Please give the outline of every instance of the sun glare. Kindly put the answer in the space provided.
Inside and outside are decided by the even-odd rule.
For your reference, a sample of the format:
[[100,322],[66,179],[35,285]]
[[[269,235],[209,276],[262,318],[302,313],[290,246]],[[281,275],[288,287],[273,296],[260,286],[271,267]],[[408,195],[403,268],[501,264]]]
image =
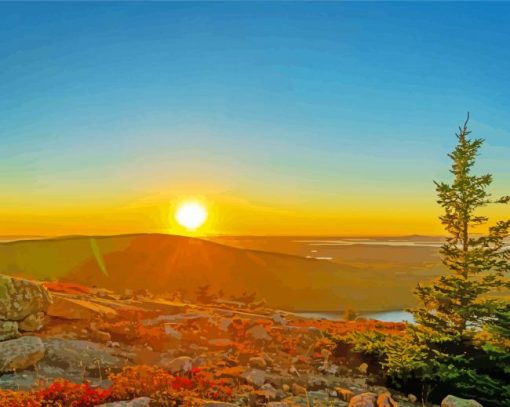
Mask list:
[[180,205],[177,209],[175,213],[175,218],[178,223],[183,227],[190,231],[194,231],[204,224],[207,218],[207,211],[205,207],[201,203],[197,202],[187,202]]

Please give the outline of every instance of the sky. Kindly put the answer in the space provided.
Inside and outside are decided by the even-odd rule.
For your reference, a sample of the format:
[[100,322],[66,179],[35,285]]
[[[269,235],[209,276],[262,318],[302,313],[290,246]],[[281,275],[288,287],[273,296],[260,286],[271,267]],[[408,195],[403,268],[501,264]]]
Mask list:
[[[179,233],[172,215],[178,203],[191,199],[202,201],[210,213],[202,233],[276,235],[390,235],[442,233],[433,180],[449,180],[447,153],[455,146],[455,131],[470,111],[473,136],[486,138],[476,170],[494,173],[493,193],[510,193],[510,3],[364,3],[240,2],[212,3],[0,3],[0,235],[110,234],[140,232]],[[485,212],[496,217],[508,217],[508,207]]]

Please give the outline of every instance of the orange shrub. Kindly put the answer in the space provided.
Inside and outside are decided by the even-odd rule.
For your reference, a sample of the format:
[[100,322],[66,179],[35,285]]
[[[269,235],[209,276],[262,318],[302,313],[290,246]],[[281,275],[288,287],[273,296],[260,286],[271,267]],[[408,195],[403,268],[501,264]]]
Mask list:
[[121,321],[113,323],[103,321],[98,327],[99,329],[110,333],[113,340],[129,343],[147,344],[156,350],[162,350],[168,338],[164,331],[163,327],[159,326],[153,327],[146,327],[138,321]]
[[38,394],[35,394],[31,392],[23,391],[0,390],[0,406],[5,407],[40,407],[42,402],[42,401]]
[[159,401],[173,401],[175,397],[172,386],[174,378],[170,373],[160,368],[145,366],[132,366],[124,368],[120,373],[113,373],[109,375],[109,379],[112,383],[111,390],[113,398],[121,400],[131,399],[138,397],[149,396]]
[[300,338],[298,337],[282,337],[280,341],[281,350],[286,353],[293,356],[297,355],[298,351],[298,347],[300,343]]
[[331,351],[336,347],[336,343],[331,340],[331,339],[324,337],[319,339],[314,343],[314,347],[313,349],[318,352],[319,352],[323,349],[327,349]]
[[164,369],[148,366],[133,366],[124,368],[120,373],[113,373],[108,376],[112,384],[108,389],[98,388],[93,388],[87,383],[77,384],[64,380],[57,380],[45,388],[32,391],[20,391],[0,390],[0,407],[90,407],[109,402],[133,399],[139,397],[150,397],[157,405],[166,406],[182,405],[185,399],[196,397],[225,401],[229,401],[232,397],[233,382],[229,379],[215,379],[211,373],[195,368],[186,376],[174,376]]
[[210,373],[201,371],[200,369],[193,369],[190,375],[175,377],[164,369],[148,366],[136,366],[132,367],[126,367],[119,373],[110,375],[109,379],[112,383],[111,392],[112,398],[116,400],[122,400],[145,396],[149,396],[157,402],[166,405],[172,405],[180,403],[184,397],[191,396],[196,396],[204,398],[211,398],[217,400],[228,400],[232,394],[232,390],[231,383],[226,380],[215,380]]
[[317,328],[330,334],[335,336],[339,336],[347,334],[351,332],[376,331],[388,334],[399,334],[403,333],[405,327],[405,323],[395,322],[386,322],[374,320],[358,321],[343,321],[321,320],[301,320],[303,321],[298,321],[292,324],[293,326],[302,327],[312,327]]
[[231,325],[230,325],[229,329],[233,337],[237,339],[245,339],[246,337],[246,331],[248,330],[249,322],[248,320],[243,320],[238,318],[234,318]]

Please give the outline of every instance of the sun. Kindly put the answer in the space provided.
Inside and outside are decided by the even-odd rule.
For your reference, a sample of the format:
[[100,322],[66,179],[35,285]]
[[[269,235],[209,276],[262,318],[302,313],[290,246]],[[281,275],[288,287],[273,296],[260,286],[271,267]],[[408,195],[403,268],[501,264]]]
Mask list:
[[190,231],[194,231],[203,225],[207,218],[208,214],[206,209],[204,205],[198,202],[185,202],[178,206],[174,215],[176,220],[178,224]]

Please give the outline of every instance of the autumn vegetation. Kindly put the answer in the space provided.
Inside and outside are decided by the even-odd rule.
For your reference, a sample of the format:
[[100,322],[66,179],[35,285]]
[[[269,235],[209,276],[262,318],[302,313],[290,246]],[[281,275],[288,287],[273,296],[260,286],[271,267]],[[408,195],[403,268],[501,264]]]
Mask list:
[[233,384],[225,379],[214,379],[212,375],[197,368],[193,369],[186,377],[172,375],[163,369],[149,366],[125,367],[121,372],[109,374],[108,380],[112,383],[108,388],[92,387],[87,383],[77,384],[64,380],[58,380],[46,387],[31,391],[18,391],[0,390],[0,405],[4,407],[18,407],[22,406],[31,407],[47,406],[62,407],[90,407],[109,402],[127,400],[139,397],[150,397],[156,405],[165,406],[182,405],[185,399],[191,404],[193,397],[226,401],[232,399]]

